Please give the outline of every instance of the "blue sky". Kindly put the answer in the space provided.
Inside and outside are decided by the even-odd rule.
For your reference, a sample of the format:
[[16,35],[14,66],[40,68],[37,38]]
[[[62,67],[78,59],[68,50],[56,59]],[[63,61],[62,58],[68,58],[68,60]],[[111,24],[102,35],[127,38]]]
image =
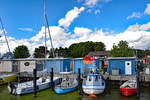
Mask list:
[[[149,6],[150,1],[146,0],[46,0],[46,8],[48,19],[49,24],[51,31],[52,36],[54,43],[54,47],[58,47],[60,46],[67,47],[73,43],[78,42],[83,42],[88,40],[95,41],[101,41],[105,43],[107,49],[110,50],[113,44],[114,43],[118,43],[119,39],[126,40],[129,42],[131,46],[142,49],[149,48],[149,42],[143,45],[143,41],[146,41],[149,35],[150,23],[149,25],[150,19],[150,4]],[[9,39],[10,45],[13,44],[17,46],[22,44],[33,47],[31,49],[30,47],[31,53],[35,50],[33,48],[43,44],[37,41],[42,41],[42,32],[44,31],[43,0],[0,0],[0,15],[2,19],[6,32],[7,30],[7,35]],[[6,48],[0,51],[1,53],[7,50],[6,46],[3,44],[2,48]],[[12,46],[11,48],[12,50],[16,47]],[[0,35],[4,36],[1,31]],[[138,39],[143,37],[141,41]],[[135,38],[134,35],[139,36]],[[131,36],[134,38],[127,38]],[[4,40],[1,37],[0,40]],[[138,40],[138,42],[132,42]],[[51,46],[48,43],[49,48]],[[126,38],[122,37],[126,36]],[[47,41],[49,43],[48,38]],[[111,39],[111,43],[109,42]]]

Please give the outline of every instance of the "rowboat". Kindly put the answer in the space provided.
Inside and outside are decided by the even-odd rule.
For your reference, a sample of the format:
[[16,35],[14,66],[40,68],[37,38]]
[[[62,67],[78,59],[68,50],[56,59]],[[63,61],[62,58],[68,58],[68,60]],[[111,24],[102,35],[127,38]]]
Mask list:
[[136,95],[137,93],[137,85],[136,80],[129,80],[127,81],[120,86],[120,90],[121,94],[127,96]]
[[71,92],[77,89],[78,85],[78,81],[74,78],[73,77],[69,77],[70,72],[62,72],[60,73],[64,75],[65,73],[66,77],[64,78],[63,78],[60,84],[56,86],[55,87],[54,89],[57,94],[62,94]]

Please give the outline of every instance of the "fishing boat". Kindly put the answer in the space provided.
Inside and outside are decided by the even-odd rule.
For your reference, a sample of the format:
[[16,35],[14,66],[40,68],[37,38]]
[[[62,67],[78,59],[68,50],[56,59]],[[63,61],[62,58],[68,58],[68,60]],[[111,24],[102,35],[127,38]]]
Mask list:
[[5,75],[0,75],[0,85],[6,84],[16,79],[17,77],[17,75],[15,74],[9,74]]
[[103,80],[101,75],[100,74],[92,73],[91,74],[87,74],[86,79],[83,80],[82,87],[84,93],[90,95],[97,95],[103,93],[105,88],[105,81]]
[[120,90],[121,94],[127,96],[136,95],[137,93],[137,85],[136,80],[129,80],[127,81],[120,86]]
[[78,85],[78,82],[75,78],[67,76],[72,73],[70,72],[61,72],[61,74],[66,75],[68,75],[64,78],[63,78],[60,84],[56,86],[55,87],[54,89],[57,94],[62,94],[71,92],[77,89]]
[[[21,95],[30,93],[34,92],[34,86],[33,81],[29,81],[27,82],[16,84],[11,83],[8,85],[8,89],[11,94],[17,95]],[[51,82],[49,78],[42,77],[36,80],[37,82],[37,88],[36,86],[37,91],[43,90],[49,88],[51,86]],[[54,84],[58,84],[60,80],[60,78],[56,77],[54,77]]]

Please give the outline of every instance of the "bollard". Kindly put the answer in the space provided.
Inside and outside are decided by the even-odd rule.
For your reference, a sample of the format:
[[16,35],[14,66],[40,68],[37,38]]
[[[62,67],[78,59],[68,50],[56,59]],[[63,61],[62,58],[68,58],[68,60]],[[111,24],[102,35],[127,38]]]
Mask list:
[[53,79],[54,75],[53,68],[51,68],[50,77],[51,75],[51,88],[53,92],[54,90],[54,84]]
[[37,97],[36,93],[37,95],[37,87],[36,89],[37,85],[36,87],[37,83],[36,85],[37,80],[36,82],[37,76],[37,70],[35,69],[33,69],[33,83],[34,93],[34,97]]

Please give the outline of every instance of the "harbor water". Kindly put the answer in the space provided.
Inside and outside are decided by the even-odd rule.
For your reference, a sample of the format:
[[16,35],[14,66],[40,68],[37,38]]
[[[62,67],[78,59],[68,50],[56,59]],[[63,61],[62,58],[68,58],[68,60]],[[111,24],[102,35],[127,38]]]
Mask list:
[[119,88],[114,87],[112,88],[106,93],[100,95],[96,98],[89,98],[88,96],[84,95],[85,96],[80,96],[77,91],[71,92],[73,93],[63,94],[57,94],[49,89],[42,91],[41,91],[37,93],[37,97],[34,97],[32,93],[30,94],[25,95],[21,96],[15,96],[8,93],[8,91],[7,86],[0,86],[0,100],[150,100],[150,87],[143,87],[141,90],[141,94],[140,98],[135,97],[137,96],[132,96],[128,97],[120,95],[120,93]]

